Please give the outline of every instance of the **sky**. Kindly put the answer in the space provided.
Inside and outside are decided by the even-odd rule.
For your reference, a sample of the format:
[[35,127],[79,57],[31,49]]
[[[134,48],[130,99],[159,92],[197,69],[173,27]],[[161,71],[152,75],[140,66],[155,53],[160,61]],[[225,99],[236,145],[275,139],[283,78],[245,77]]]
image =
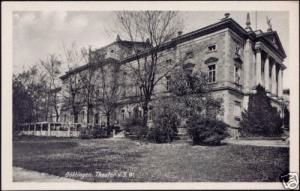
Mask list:
[[[13,14],[13,72],[18,73],[39,62],[40,59],[44,59],[50,54],[54,53],[58,55],[62,54],[63,50],[63,46],[71,46],[72,43],[75,43],[77,47],[86,47],[99,48],[113,42],[116,38],[117,33],[114,13],[110,11],[61,11],[57,12],[43,11],[15,11]],[[266,22],[266,17],[271,18],[272,26],[273,30],[277,31],[287,55],[284,63],[288,68],[284,71],[283,88],[289,88],[289,77],[288,72],[289,64],[288,60],[289,54],[289,16],[288,12],[250,11],[250,15],[251,25],[253,29],[260,29],[265,32],[268,26]],[[219,11],[180,11],[185,27],[183,33],[187,33],[217,22],[224,17],[225,12]],[[231,11],[229,16],[245,28],[246,16],[247,12],[237,11]]]

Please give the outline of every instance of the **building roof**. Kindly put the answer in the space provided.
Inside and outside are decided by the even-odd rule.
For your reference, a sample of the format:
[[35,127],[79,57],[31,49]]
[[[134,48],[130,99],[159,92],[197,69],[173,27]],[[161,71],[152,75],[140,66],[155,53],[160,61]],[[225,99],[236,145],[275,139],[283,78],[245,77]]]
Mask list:
[[[253,42],[262,41],[272,50],[279,54],[283,59],[287,56],[286,55],[276,31],[272,31],[264,32],[260,30],[254,31],[248,31],[242,27],[234,20],[231,18],[227,17],[222,19],[218,22],[188,33],[178,36],[163,44],[159,47],[145,49],[145,50],[137,54],[129,56],[119,62],[122,64],[129,62],[141,57],[148,55],[153,51],[157,51],[157,50],[161,51],[175,46],[178,44],[215,32],[223,29],[228,28],[235,32],[245,39],[251,39]],[[127,47],[131,47],[135,44],[144,45],[146,48],[150,44],[143,42],[137,42],[127,41],[121,40],[118,36],[116,41],[98,50],[103,49],[113,44],[118,43],[122,45]],[[79,71],[87,67],[88,64],[80,67],[73,70],[69,74]],[[116,59],[114,62],[118,62]]]
[[[61,81],[62,80],[66,79],[69,75],[73,74],[78,73],[86,69],[90,66],[91,66],[91,63],[87,63],[87,64],[80,66],[71,70],[67,71],[64,75],[60,76]],[[103,64],[114,63],[118,63],[119,61],[113,58],[108,58],[104,60],[100,63],[93,64],[93,66],[99,67],[99,66]]]

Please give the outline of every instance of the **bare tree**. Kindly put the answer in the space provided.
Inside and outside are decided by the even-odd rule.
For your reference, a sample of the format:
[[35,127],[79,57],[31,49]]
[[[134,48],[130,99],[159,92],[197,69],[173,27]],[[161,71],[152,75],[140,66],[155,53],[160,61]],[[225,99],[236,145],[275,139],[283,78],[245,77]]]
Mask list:
[[57,123],[58,121],[60,116],[59,107],[59,101],[60,103],[59,96],[60,93],[59,88],[60,88],[59,77],[61,68],[61,61],[59,61],[56,55],[52,54],[45,60],[41,60],[40,58],[40,62],[43,67],[45,71],[45,75],[47,79],[47,106],[47,112],[48,110],[53,108],[55,113],[55,119]]
[[118,102],[120,98],[120,76],[119,74],[120,70],[120,66],[118,62],[109,63],[105,63],[100,61],[98,70],[97,74],[98,80],[95,87],[96,88],[95,95],[95,103],[96,105],[100,105],[100,110],[106,115],[107,119],[107,126],[110,126],[110,121],[112,113],[114,112],[118,105]]
[[87,55],[88,59],[87,63],[87,67],[81,72],[79,72],[80,81],[81,85],[80,93],[82,97],[82,104],[86,106],[87,108],[87,124],[91,123],[90,122],[90,115],[92,114],[92,110],[94,107],[95,86],[95,85],[97,78],[97,74],[98,62],[91,58],[92,56],[92,52],[90,48],[89,48],[88,52],[85,52],[84,55]]
[[164,44],[174,38],[178,31],[182,31],[182,22],[179,17],[179,13],[171,11],[154,11],[132,12],[125,12],[116,12],[117,22],[121,27],[121,30],[126,34],[131,41],[141,41],[149,44],[149,49],[142,51],[134,47],[132,48],[137,57],[136,62],[126,63],[126,65],[132,73],[140,86],[141,92],[141,100],[143,111],[144,109],[143,121],[146,126],[148,119],[148,106],[154,93],[155,86],[175,68],[182,63],[176,61],[172,64],[162,64],[161,62],[163,57],[161,54],[161,49]]
[[221,105],[223,101],[219,98],[213,98],[212,93],[213,88],[211,84],[209,84],[207,74],[201,71],[179,68],[172,72],[171,79],[170,90],[173,94],[173,107],[175,107],[177,112],[183,117],[188,117],[192,115],[202,116],[208,118],[216,118],[218,114],[221,114],[222,110]]
[[72,42],[72,45],[68,47],[64,45],[63,46],[64,53],[63,56],[63,64],[66,68],[67,72],[68,73],[61,78],[64,82],[64,89],[62,90],[63,94],[64,102],[64,107],[68,110],[70,106],[71,107],[73,119],[73,122],[76,123],[78,122],[78,117],[80,110],[82,106],[82,97],[81,92],[82,84],[80,80],[79,81],[80,77],[76,72],[72,73],[73,70],[81,64],[83,63],[87,63],[88,59],[87,56],[86,51],[83,47],[82,49],[77,48],[76,44]]

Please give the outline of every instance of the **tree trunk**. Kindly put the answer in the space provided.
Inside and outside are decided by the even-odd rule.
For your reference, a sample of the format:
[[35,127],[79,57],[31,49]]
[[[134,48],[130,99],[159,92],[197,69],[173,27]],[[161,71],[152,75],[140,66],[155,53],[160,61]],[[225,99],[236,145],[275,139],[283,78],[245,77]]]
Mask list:
[[73,113],[74,113],[74,117],[73,115],[74,119],[74,123],[78,123],[78,114],[75,110]]
[[89,124],[90,118],[90,109],[88,105],[87,114],[87,126]]
[[105,114],[107,115],[107,127],[110,127],[110,113]]
[[148,118],[148,107],[149,101],[145,101],[143,104],[143,122],[144,126],[147,126]]

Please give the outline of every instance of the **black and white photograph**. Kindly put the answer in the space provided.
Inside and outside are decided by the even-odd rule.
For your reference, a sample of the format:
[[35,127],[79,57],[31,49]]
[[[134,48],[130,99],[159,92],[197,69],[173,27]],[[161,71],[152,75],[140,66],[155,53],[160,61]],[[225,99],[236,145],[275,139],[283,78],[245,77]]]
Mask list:
[[162,189],[299,189],[299,2],[242,2],[226,2],[131,2],[30,2],[3,2],[2,7],[2,57],[2,104],[1,108],[2,160],[1,175],[5,190],[32,189]]

